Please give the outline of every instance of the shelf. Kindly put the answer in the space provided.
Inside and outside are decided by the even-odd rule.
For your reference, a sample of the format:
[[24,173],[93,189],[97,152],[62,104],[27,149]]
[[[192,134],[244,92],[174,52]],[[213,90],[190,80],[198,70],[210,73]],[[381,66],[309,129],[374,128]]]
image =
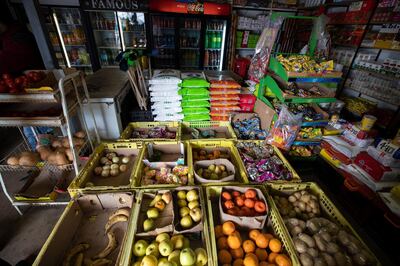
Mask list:
[[221,50],[221,48],[205,48],[205,50]]
[[103,49],[121,49],[121,47],[109,46],[97,46],[98,48]]
[[327,26],[345,26],[347,25],[349,26],[356,25],[354,26],[359,25],[368,25],[368,23],[362,22],[364,23],[357,22],[353,22],[355,23],[328,23]]
[[175,30],[174,26],[173,28],[171,28],[161,27],[155,26],[152,28],[157,30],[158,29],[162,30],[160,29],[167,30]]
[[200,31],[200,29],[196,29],[192,28],[194,29],[188,28],[180,28],[180,30],[191,31]]
[[18,103],[25,102],[56,102],[55,93],[53,92],[51,93],[28,93],[16,94],[0,93],[0,103],[14,102],[15,103],[20,102]]
[[211,32],[223,32],[223,30],[216,30],[206,29],[206,31]]
[[372,75],[373,76],[384,79],[397,80],[399,80],[400,78],[400,77],[397,77],[393,75],[389,75],[378,72],[373,71],[364,69],[357,68],[353,68],[352,70],[356,70],[364,72]]
[[85,64],[82,65],[72,64],[71,63],[71,67],[90,67],[93,65],[89,64],[85,65]]
[[353,48],[355,49],[359,46],[353,45],[345,44],[331,43],[335,46],[339,46]]
[[201,48],[193,47],[182,47],[179,49],[188,50],[198,50]]
[[400,49],[385,48],[381,47],[372,47],[360,46],[360,48],[367,49],[371,49],[386,50],[391,51],[400,52]]
[[255,50],[255,48],[244,48],[238,47],[240,48],[234,48],[237,50]]
[[139,47],[127,46],[126,49],[146,49],[146,47]]
[[359,91],[359,90],[349,87],[345,87],[342,89],[347,90],[351,90],[356,92],[360,94],[360,95],[364,95],[373,99],[389,104],[395,106],[399,106],[399,103],[393,103],[387,100],[380,98],[377,97],[367,93]]
[[233,9],[244,9],[248,10],[263,11],[271,11],[269,10],[275,11],[292,12],[296,12],[297,10],[298,9],[284,8],[274,7],[270,8],[264,7],[256,7],[248,6],[232,5]]
[[124,33],[139,32],[143,33],[144,34],[145,34],[145,30],[132,30],[128,31],[124,30],[126,31],[123,30]]
[[390,21],[386,22],[372,22],[368,23],[371,25],[375,25],[390,24],[400,24],[400,21],[395,22],[393,21]]
[[115,32],[118,30],[112,29],[114,30],[104,29],[93,29],[93,31],[104,32]]

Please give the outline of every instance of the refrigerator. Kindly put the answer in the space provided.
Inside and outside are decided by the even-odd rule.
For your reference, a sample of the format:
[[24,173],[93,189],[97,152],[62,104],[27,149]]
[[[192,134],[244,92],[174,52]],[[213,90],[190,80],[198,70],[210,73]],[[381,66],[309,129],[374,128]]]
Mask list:
[[56,62],[59,67],[73,67],[86,73],[91,73],[93,69],[88,46],[87,37],[84,30],[80,12],[78,8],[48,7],[41,7],[45,18],[45,24]]
[[203,70],[215,70],[222,71],[224,61],[224,57],[226,48],[227,20],[212,19],[206,21],[204,43],[205,50],[203,64]]
[[152,31],[152,59],[154,68],[178,68],[177,60],[178,56],[177,46],[176,45],[177,41],[176,34],[177,19],[178,18],[164,15],[155,15],[151,17]]

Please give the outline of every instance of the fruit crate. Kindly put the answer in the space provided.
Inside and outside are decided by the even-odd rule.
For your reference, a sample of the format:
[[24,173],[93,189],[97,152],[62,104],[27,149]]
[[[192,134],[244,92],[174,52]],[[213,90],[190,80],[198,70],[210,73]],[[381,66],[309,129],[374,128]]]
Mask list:
[[[267,188],[268,194],[268,204],[274,209],[278,210],[277,205],[273,199],[273,196],[278,195],[287,196],[292,193],[298,191],[303,190],[307,190],[318,198],[321,209],[321,217],[326,218],[342,227],[341,229],[343,229],[350,233],[358,239],[362,245],[365,250],[372,256],[376,263],[373,265],[381,265],[375,256],[364,242],[357,232],[347,220],[336,207],[333,202],[329,199],[322,189],[315,183],[311,182],[303,182],[305,183],[291,184],[287,183],[285,184],[281,183],[281,184],[266,183],[264,186]],[[278,211],[277,216],[279,223],[283,225],[285,233],[290,236],[288,228],[287,228],[281,215]],[[291,249],[295,252],[296,256],[295,257],[294,264],[301,265],[300,263],[299,256],[292,241],[289,243],[292,245]]]
[[[300,177],[291,165],[286,158],[278,148],[272,145],[274,152],[282,161],[285,167],[291,172],[293,177],[292,180],[288,181],[284,180],[279,180],[271,181],[277,183],[284,182],[284,183],[288,182],[292,182],[297,183],[301,182],[301,178]],[[239,160],[239,165],[240,173],[243,178],[245,178],[251,182],[248,176],[248,173],[244,163],[241,159],[239,150],[238,150],[235,145],[235,152],[237,153],[237,157],[241,160]],[[241,141],[237,141],[237,143],[242,142],[253,142],[257,144],[261,144],[265,141],[263,140],[239,140]]]
[[[241,159],[235,146],[234,141],[228,140],[201,140],[197,141],[191,141],[187,143],[188,151],[189,174],[193,180],[194,174],[194,164],[195,162],[193,156],[193,149],[204,149],[208,150],[213,149],[224,150],[228,152],[230,156],[230,161],[235,167],[235,180],[228,184],[238,184],[249,183],[247,176],[240,173],[240,169]],[[203,183],[200,185],[214,185],[217,183]]]
[[[195,141],[200,139],[205,140],[217,140],[230,139],[234,140],[237,139],[236,135],[232,127],[228,121],[198,121],[196,122],[181,122],[181,140],[187,141],[185,140]],[[214,130],[216,133],[215,137],[209,138],[204,138],[194,139],[190,130],[194,128],[200,131],[207,130]]]
[[194,183],[193,177],[190,173],[190,169],[187,148],[187,143],[178,142],[172,141],[167,142],[165,141],[155,141],[153,142],[148,142],[144,144],[142,151],[138,160],[134,177],[133,187],[139,188],[139,187],[143,188],[164,187],[176,187],[181,185],[177,183],[165,184],[142,184],[144,172],[143,171],[146,165],[143,160],[147,158],[149,151],[160,150],[164,152],[168,152],[162,161],[169,162],[171,157],[174,157],[173,160],[178,162],[182,159],[176,159],[179,154],[183,155],[184,161],[183,165],[189,166],[189,170],[188,179],[187,185],[193,185]]
[[106,258],[113,261],[109,265],[120,265],[125,243],[128,239],[127,237],[132,229],[135,206],[134,196],[136,191],[122,192],[90,194],[80,196],[70,201],[55,226],[39,253],[33,265],[59,265],[64,263],[69,264],[77,259],[78,253],[71,259],[70,263],[66,262],[69,251],[78,245],[84,243],[89,244],[89,249],[79,251],[84,253],[85,258],[92,258],[106,247],[109,243],[105,228],[109,218],[115,211],[121,208],[128,208],[129,218],[125,218],[124,221],[117,222],[109,229],[114,232],[117,243],[117,250],[113,250]]
[[[220,221],[220,217],[218,216],[219,210],[218,203],[220,195],[224,186],[207,186],[205,189],[206,196],[208,217],[212,251],[213,263],[214,266],[218,266],[218,262],[217,247],[215,231],[214,229],[217,224],[221,224]],[[289,256],[292,261],[292,265],[296,265],[294,262],[297,260],[296,255],[291,238],[286,230],[284,230],[284,225],[279,218],[279,214],[276,208],[272,207],[268,202],[268,218],[263,231],[267,228],[269,233],[273,233],[282,243],[283,248],[284,252]],[[256,188],[260,190],[267,199],[268,195],[266,188],[262,185],[257,185],[249,184],[247,185],[239,185],[236,187],[245,188]]]
[[[122,133],[118,141],[171,141],[173,140],[178,141],[180,140],[181,130],[181,126],[179,122],[132,122],[128,124],[128,125]],[[176,136],[174,139],[158,138],[146,138],[148,139],[140,138],[132,138],[132,134],[134,130],[144,130],[145,132],[154,127],[166,127],[167,130],[172,132],[176,132]]]
[[139,221],[144,219],[139,217],[144,214],[143,209],[141,205],[146,201],[143,200],[146,193],[153,193],[169,191],[172,193],[182,190],[198,189],[199,193],[200,205],[203,213],[202,220],[202,226],[200,231],[192,232],[175,232],[169,231],[169,236],[179,234],[189,238],[191,247],[193,250],[198,247],[202,247],[207,251],[208,257],[208,262],[206,266],[212,265],[211,246],[208,228],[208,221],[205,208],[204,193],[202,187],[196,186],[187,186],[189,187],[173,188],[167,187],[150,189],[152,188],[147,188],[141,189],[137,195],[136,200],[137,208],[135,209],[134,218],[130,220],[130,228],[132,228],[127,236],[127,240],[124,246],[123,254],[120,265],[128,266],[133,264],[133,259],[134,257],[133,252],[134,243],[138,240],[142,239],[146,240],[150,243],[158,235],[148,236],[137,236],[139,229]]
[[[84,168],[80,172],[78,176],[72,181],[68,188],[69,192],[72,198],[79,193],[82,194],[95,191],[102,191],[128,189],[134,186],[134,176],[142,150],[142,143],[126,142],[113,142],[107,143],[103,142],[98,146],[90,157]],[[119,155],[128,156],[130,157],[126,171],[120,173],[116,176],[103,177],[94,173],[96,167],[100,166],[100,162],[107,152],[114,152]]]

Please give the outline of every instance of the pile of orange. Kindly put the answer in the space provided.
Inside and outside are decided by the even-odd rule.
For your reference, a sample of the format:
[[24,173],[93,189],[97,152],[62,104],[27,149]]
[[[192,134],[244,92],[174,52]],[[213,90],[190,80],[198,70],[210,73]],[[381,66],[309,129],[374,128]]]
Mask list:
[[244,194],[238,191],[231,191],[225,190],[221,193],[222,205],[225,212],[231,215],[238,216],[258,216],[266,214],[267,208],[265,202],[257,197],[257,193],[255,189],[247,189]]
[[282,253],[282,244],[280,240],[276,238],[271,234],[265,234],[256,229],[253,229],[247,232],[246,239],[242,239],[241,235],[232,221],[228,221],[215,227],[215,231],[218,253],[218,261],[220,265],[227,266],[231,265],[236,266],[267,266],[271,265],[284,266],[291,266],[292,264],[290,258],[286,255]]

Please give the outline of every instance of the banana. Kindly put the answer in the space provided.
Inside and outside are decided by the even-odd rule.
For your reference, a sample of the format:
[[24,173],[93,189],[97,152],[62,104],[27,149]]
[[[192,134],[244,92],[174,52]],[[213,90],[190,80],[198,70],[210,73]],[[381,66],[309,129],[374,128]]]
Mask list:
[[121,208],[117,210],[109,217],[109,220],[113,219],[114,217],[119,215],[123,215],[129,218],[130,214],[130,208]]
[[155,205],[158,201],[162,200],[162,195],[158,194],[157,194],[150,203],[149,206],[150,207],[156,206]]
[[83,261],[84,257],[83,253],[79,253],[76,258],[75,263],[74,265],[77,266],[82,266]]
[[94,261],[96,259],[101,259],[107,257],[117,246],[117,241],[114,233],[112,232],[108,232],[107,235],[108,239],[108,243],[107,245],[100,253],[93,257]]
[[105,226],[105,232],[107,233],[112,226],[116,223],[120,222],[124,222],[128,221],[128,217],[124,215],[119,215],[115,216],[111,219],[109,219]]
[[83,252],[85,250],[89,249],[90,245],[86,243],[82,243],[80,244],[79,244],[70,249],[66,255],[66,258],[63,263],[64,266],[69,266],[72,258],[78,253]]
[[111,260],[102,258],[103,259],[98,259],[92,262],[91,266],[100,266],[109,265],[113,262]]

